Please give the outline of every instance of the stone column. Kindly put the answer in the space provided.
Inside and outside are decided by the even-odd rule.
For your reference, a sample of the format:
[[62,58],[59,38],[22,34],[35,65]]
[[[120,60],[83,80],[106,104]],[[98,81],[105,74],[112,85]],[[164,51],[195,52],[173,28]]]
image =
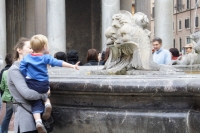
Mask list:
[[105,50],[106,48],[106,42],[105,31],[110,25],[111,27],[112,20],[112,16],[117,13],[119,13],[120,9],[120,0],[102,0],[102,50]]
[[46,10],[46,0],[35,0],[35,30],[36,34],[42,34],[46,36],[47,34],[46,21],[47,23]]
[[31,0],[27,0],[25,1],[26,3],[26,13],[25,11],[26,17],[26,36],[27,38],[31,38],[32,36],[36,34],[35,29],[36,29],[35,26],[36,25],[35,22],[35,16],[34,18],[35,14],[35,1]]
[[124,10],[129,11],[132,15],[132,0],[120,0],[120,10]]
[[47,35],[49,42],[49,44],[50,54],[53,55],[57,52],[60,51],[66,52],[66,18],[65,13],[66,15],[65,8],[65,0],[47,0]]
[[[3,59],[3,61],[5,57],[7,52],[6,43],[6,7],[5,0],[0,0],[0,54]],[[0,58],[0,65],[2,62],[2,61]],[[1,66],[0,67],[1,69]]]
[[163,48],[168,49],[173,47],[173,0],[155,0],[155,37],[160,37],[162,39],[163,43],[162,42]]

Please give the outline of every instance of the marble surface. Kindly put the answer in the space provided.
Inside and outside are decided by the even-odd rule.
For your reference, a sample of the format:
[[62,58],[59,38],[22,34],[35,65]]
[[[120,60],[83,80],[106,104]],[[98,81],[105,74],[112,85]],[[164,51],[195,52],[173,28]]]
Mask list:
[[55,120],[55,124],[54,133],[72,133],[76,132],[87,133],[162,133],[196,133],[200,131],[200,112],[198,111],[200,107],[199,101],[200,92],[199,88],[200,84],[200,75],[159,75],[149,76],[139,75],[135,76],[127,75],[89,75],[82,73],[76,74],[76,75],[62,69],[60,71],[61,74],[55,74],[55,71],[59,68],[53,68],[54,70],[49,71],[50,76],[51,100],[53,106],[53,110],[52,114]]

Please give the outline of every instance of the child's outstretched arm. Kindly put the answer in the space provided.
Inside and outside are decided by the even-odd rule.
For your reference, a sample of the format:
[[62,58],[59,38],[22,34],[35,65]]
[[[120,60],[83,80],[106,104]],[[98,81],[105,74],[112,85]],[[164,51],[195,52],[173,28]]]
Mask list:
[[52,66],[57,66],[71,68],[78,70],[79,70],[78,64],[79,66],[80,61],[78,62],[74,65],[68,63],[64,61],[58,60],[50,55],[48,54],[46,54],[45,57],[45,62],[46,64],[50,64]]
[[79,70],[78,64],[79,66],[80,61],[78,62],[74,65],[70,64],[66,62],[62,62],[62,67],[66,67],[71,68],[78,70]]

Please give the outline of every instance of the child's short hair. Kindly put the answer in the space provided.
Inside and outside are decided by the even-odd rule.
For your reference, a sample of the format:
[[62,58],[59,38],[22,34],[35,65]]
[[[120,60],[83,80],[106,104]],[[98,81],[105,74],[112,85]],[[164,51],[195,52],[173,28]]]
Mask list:
[[34,35],[31,39],[30,42],[31,48],[32,48],[34,52],[39,52],[43,50],[44,46],[48,44],[48,40],[46,36],[39,34],[38,35]]

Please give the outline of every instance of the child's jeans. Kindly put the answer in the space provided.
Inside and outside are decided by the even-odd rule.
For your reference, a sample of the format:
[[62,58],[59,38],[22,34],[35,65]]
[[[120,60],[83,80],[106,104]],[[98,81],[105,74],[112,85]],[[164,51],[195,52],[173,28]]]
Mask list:
[[[49,81],[39,81],[32,79],[26,79],[26,82],[29,88],[34,90],[38,92],[39,93],[47,93],[49,89]],[[32,111],[33,115],[35,113],[42,113],[44,110],[44,100],[43,102],[40,98],[39,100],[34,100],[30,101],[32,107]]]

